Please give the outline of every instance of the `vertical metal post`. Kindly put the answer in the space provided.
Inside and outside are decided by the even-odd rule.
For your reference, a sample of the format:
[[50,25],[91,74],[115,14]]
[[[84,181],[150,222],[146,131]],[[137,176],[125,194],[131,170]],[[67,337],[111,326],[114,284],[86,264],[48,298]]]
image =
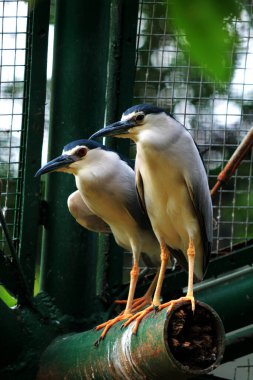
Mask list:
[[[132,105],[134,81],[135,74],[136,41],[138,14],[138,1],[134,0],[112,0],[111,15],[111,30],[109,56],[108,73],[107,98],[107,105],[106,122],[111,123],[120,118],[123,111]],[[121,285],[122,279],[122,273],[121,269],[123,265],[123,250],[116,245],[113,238],[110,238],[110,247],[108,259],[108,282],[111,288],[117,288]],[[129,141],[121,139],[112,139],[108,138],[106,145],[129,156]]]
[[[104,121],[109,32],[110,1],[84,1],[80,0],[72,2],[65,0],[56,0],[56,8],[54,54],[52,85],[51,114],[49,153],[49,159],[61,153],[63,146],[70,141],[81,138],[86,138],[95,130],[103,125]],[[75,189],[74,177],[61,173],[54,173],[47,176],[47,188],[46,195],[49,206],[49,217],[46,231],[43,257],[42,262],[42,288],[54,298],[56,304],[63,312],[77,317],[90,315],[94,310],[98,310],[98,301],[96,305],[96,275],[95,270],[97,258],[97,235],[89,232],[78,225],[69,213],[66,202],[68,197]]]
[[33,0],[29,4],[28,43],[26,61],[27,68],[26,79],[25,98],[27,99],[24,103],[24,115],[23,126],[24,130],[22,138],[23,149],[21,153],[21,167],[24,173],[24,182],[20,184],[22,191],[22,202],[20,222],[21,222],[20,243],[20,260],[29,288],[30,294],[33,294],[36,258],[36,250],[38,234],[40,185],[38,180],[34,178],[34,174],[40,166],[41,160],[41,149],[43,140],[44,122],[44,115],[46,91],[46,80],[48,33],[50,6],[50,0]]
[[[112,0],[111,15],[111,32],[109,58],[108,89],[107,87],[107,122],[110,123],[120,118],[123,111],[132,105],[135,73],[136,47],[136,41],[138,14],[138,1],[132,0]],[[112,139],[110,144],[124,141],[122,140]]]

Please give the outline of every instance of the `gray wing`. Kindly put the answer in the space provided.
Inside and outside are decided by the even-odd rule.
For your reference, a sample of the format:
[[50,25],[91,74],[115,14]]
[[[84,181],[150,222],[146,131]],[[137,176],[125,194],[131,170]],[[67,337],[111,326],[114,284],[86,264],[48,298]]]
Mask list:
[[[211,198],[210,191],[206,183],[206,179],[202,176],[198,176],[198,178],[191,178],[191,184],[188,180],[186,183],[198,220],[200,228],[204,254],[203,257],[203,273],[205,273],[210,257],[212,244],[213,234],[213,220],[212,203]],[[204,166],[203,169],[204,172]]]
[[180,136],[184,145],[189,144],[189,150],[185,152],[185,163],[189,165],[187,172],[192,174],[190,178],[185,176],[185,182],[188,189],[197,218],[199,223],[201,234],[203,250],[203,274],[205,273],[210,258],[213,235],[213,214],[211,197],[206,174],[205,166],[197,145],[189,131],[183,125],[179,123],[182,128],[182,132]]
[[95,232],[108,233],[112,232],[108,224],[104,222],[101,218],[94,214],[88,207],[82,198],[80,192],[77,190],[69,196],[68,201],[68,207],[71,214],[81,226],[89,230]]
[[145,204],[144,189],[143,180],[140,172],[136,163],[135,164],[135,186],[137,199],[139,212],[142,216],[142,218],[146,226],[146,228],[151,229],[152,229],[151,223],[147,213],[146,205]]
[[137,165],[137,162],[135,165],[135,173],[136,189],[139,203],[141,208],[146,215],[147,215],[147,211],[145,202],[144,191],[144,186],[142,177]]
[[139,194],[134,184],[133,186],[131,197],[130,197],[124,202],[126,207],[128,211],[138,224],[140,228],[147,230],[152,230],[151,224],[147,214],[145,210],[143,209],[141,204],[139,200]]

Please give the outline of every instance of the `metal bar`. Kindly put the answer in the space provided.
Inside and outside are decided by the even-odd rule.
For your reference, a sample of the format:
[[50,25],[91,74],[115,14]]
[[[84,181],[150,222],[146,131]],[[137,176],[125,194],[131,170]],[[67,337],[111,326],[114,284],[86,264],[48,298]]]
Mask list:
[[[108,100],[107,105],[107,123],[113,122],[119,118],[124,110],[132,104],[134,81],[135,75],[136,43],[136,39],[138,15],[138,1],[132,0],[113,0],[111,8],[111,32],[110,41],[109,62],[108,81],[107,96]],[[112,144],[115,139],[109,143]]]
[[225,167],[218,176],[218,180],[214,186],[211,190],[211,194],[213,197],[220,187],[228,182],[230,178],[238,167],[248,152],[252,149],[253,145],[253,126],[248,132],[227,163]]
[[[132,334],[133,323],[124,329],[120,329],[120,323],[114,326],[97,348],[93,345],[95,341],[101,333],[93,330],[82,333],[62,337],[56,340],[50,345],[42,356],[37,380],[54,380],[63,379],[70,380],[81,379],[132,379],[160,379],[175,379],[182,380],[191,376],[205,374],[216,368],[222,358],[224,346],[224,331],[219,316],[208,306],[197,302],[194,316],[192,315],[190,303],[186,303],[175,306],[172,312],[167,315],[167,309],[158,313],[154,312],[143,320],[139,327],[137,336]],[[213,349],[217,350],[215,355],[206,354],[208,361],[204,359],[202,363],[198,362],[199,357],[192,362],[188,360],[191,355],[185,354],[179,354],[179,349],[175,349],[173,345],[172,333],[176,332],[173,338],[179,342],[179,320],[182,324],[182,333],[187,341],[188,334],[185,327],[189,328],[190,342],[186,343],[193,346],[195,338],[192,337],[193,329],[198,329],[198,343],[202,338],[201,329],[208,324],[211,331]],[[184,313],[184,321],[178,317],[179,313]],[[202,341],[204,347],[207,342]]]
[[30,51],[25,59],[29,59],[26,77],[27,81],[26,90],[26,95],[29,99],[26,103],[26,121],[23,127],[25,131],[23,135],[23,141],[24,147],[21,160],[25,164],[21,167],[24,173],[24,183],[19,185],[22,186],[22,200],[20,222],[20,262],[24,272],[29,288],[30,295],[33,295],[33,291],[35,274],[36,253],[38,234],[39,210],[40,186],[39,182],[34,178],[34,174],[40,165],[41,159],[41,148],[43,140],[44,124],[44,114],[46,90],[47,45],[48,43],[48,33],[50,6],[50,0],[41,1],[39,0],[29,1],[29,8],[30,20],[28,30],[28,34],[31,39],[29,47]]
[[252,298],[253,300],[253,291],[252,284],[253,268],[250,266],[243,269],[239,269],[231,273],[203,283],[195,287],[194,292],[196,299],[207,303],[216,310],[222,319],[226,330],[226,332],[232,331],[252,323],[253,305]]
[[[107,100],[106,115],[106,124],[119,119],[123,111],[132,105],[135,70],[136,42],[136,36],[138,16],[138,1],[134,0],[112,0],[111,9],[110,42],[108,65]],[[122,282],[123,250],[115,242],[114,238],[111,236],[106,238],[109,240],[108,264],[106,274],[106,281],[109,285],[109,289],[120,289]],[[106,139],[106,145],[115,150],[120,152],[128,157],[129,155],[129,141],[121,139],[109,139]]]
[[[80,0],[73,2],[65,0],[57,0],[56,4],[54,46],[54,54],[52,80],[51,113],[49,143],[49,159],[59,155],[64,145],[70,141],[87,137],[100,126],[104,124],[109,32],[110,4],[109,0],[102,2],[98,0],[90,2]],[[83,316],[90,317],[93,312],[100,309],[102,303],[96,295],[96,274],[94,268],[101,264],[97,262],[98,237],[95,233],[91,233],[79,226],[69,213],[66,202],[68,197],[75,189],[74,177],[54,173],[46,177],[46,199],[48,203],[48,221],[45,233],[41,278],[42,288],[54,298],[57,306],[65,313],[78,317]]]
[[[12,241],[6,222],[3,213],[1,206],[0,209],[0,223],[2,227],[11,255],[15,268],[15,279],[19,286],[17,287],[15,295],[17,295],[20,303],[31,303],[31,298],[29,290],[28,283],[24,274],[24,272],[19,260],[17,253]],[[16,287],[16,283],[13,283],[13,286]],[[4,259],[4,256],[2,256],[2,259]]]
[[226,334],[226,338],[225,342],[226,344],[226,348],[223,360],[224,364],[226,362],[232,361],[239,357],[246,356],[244,355],[252,354],[253,340],[253,325],[251,324],[240,329],[233,331],[229,332],[231,333]]
[[[2,272],[1,281],[6,273],[7,277],[9,278],[10,284],[9,282],[10,287],[5,287],[9,290],[10,288],[15,289],[15,296],[18,296],[20,303],[27,303],[31,304],[31,298],[29,292],[28,284],[19,260],[18,255],[14,246],[4,215],[3,211],[0,205],[0,223],[4,233],[9,249],[12,258],[12,262],[10,261],[5,257],[3,252],[1,252],[1,264],[5,264],[1,270],[5,272],[3,274]],[[2,193],[2,182],[0,178],[0,200]],[[7,266],[11,272],[8,277]],[[9,263],[9,267],[8,266],[7,262]],[[5,285],[7,283],[3,282]]]

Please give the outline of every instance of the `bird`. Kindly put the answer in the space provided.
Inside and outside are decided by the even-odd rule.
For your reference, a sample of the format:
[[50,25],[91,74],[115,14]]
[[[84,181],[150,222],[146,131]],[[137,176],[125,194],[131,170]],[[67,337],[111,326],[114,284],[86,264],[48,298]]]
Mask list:
[[[197,146],[189,131],[170,114],[166,112],[161,108],[151,104],[141,104],[130,107],[123,114],[121,120],[109,125],[93,134],[90,138],[95,139],[102,136],[109,136],[121,138],[128,138],[136,143],[135,171],[137,192],[143,208],[147,212],[154,232],[160,244],[161,255],[161,266],[152,304],[139,312],[125,322],[124,327],[136,320],[135,331],[144,316],[154,309],[158,311],[168,306],[168,314],[175,304],[183,301],[190,302],[193,313],[195,308],[195,300],[193,290],[194,279],[201,281],[206,271],[210,256],[213,236],[213,215],[211,198],[206,171]],[[161,304],[160,299],[162,285],[168,260],[171,255],[175,257],[177,261],[188,273],[187,296]]]
[[134,295],[139,273],[139,261],[141,253],[145,264],[145,259],[149,266],[160,267],[160,248],[147,215],[141,208],[135,186],[135,172],[126,161],[115,152],[95,141],[84,139],[73,141],[64,146],[62,154],[58,157],[50,161],[37,171],[36,176],[55,171],[74,174],[77,190],[69,196],[68,201],[69,210],[72,215],[81,226],[95,232],[112,233],[118,245],[131,252],[133,256],[133,263],[130,275],[130,283],[127,301],[118,301],[126,304],[125,310],[116,317],[96,326],[97,330],[103,329],[99,341],[105,337],[109,329],[117,322],[129,318],[140,309],[151,303],[152,295],[156,285],[158,272],[155,276],[149,288],[144,296],[134,299]]
[[99,217],[91,211],[83,199],[79,190],[77,190],[70,195],[67,200],[67,203],[70,214],[74,217],[77,223],[88,230],[93,232],[104,233],[111,233],[110,226]]

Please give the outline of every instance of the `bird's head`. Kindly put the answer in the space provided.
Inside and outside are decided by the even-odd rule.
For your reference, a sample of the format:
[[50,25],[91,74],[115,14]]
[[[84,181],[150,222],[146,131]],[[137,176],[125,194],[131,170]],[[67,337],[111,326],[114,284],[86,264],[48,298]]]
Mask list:
[[74,174],[83,164],[87,158],[89,154],[89,152],[95,149],[107,149],[103,145],[95,141],[84,139],[80,139],[82,140],[77,140],[70,143],[65,146],[63,150],[62,155],[50,161],[37,171],[35,178],[43,174],[55,171],[65,172]]
[[91,139],[104,136],[112,136],[124,138],[129,138],[135,141],[138,140],[138,135],[143,131],[148,130],[153,127],[157,125],[161,125],[167,122],[168,116],[163,109],[152,105],[146,104],[139,104],[141,105],[136,105],[126,110],[123,114],[121,120],[109,125],[93,134],[90,138]]

